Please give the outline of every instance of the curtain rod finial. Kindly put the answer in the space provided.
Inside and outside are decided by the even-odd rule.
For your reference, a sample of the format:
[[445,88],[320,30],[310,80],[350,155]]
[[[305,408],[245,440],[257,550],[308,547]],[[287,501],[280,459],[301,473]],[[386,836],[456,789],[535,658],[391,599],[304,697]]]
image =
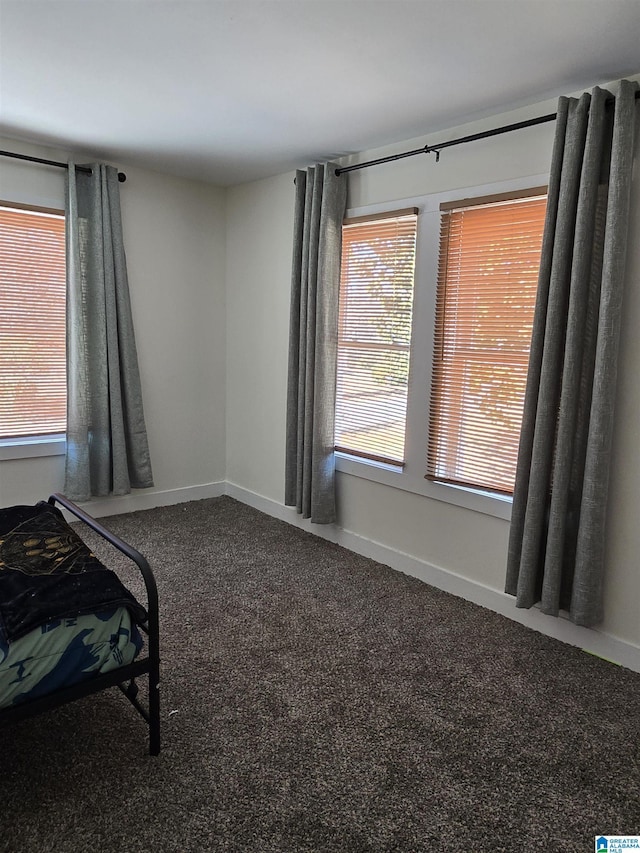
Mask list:
[[127,178],[125,173],[121,172],[118,172],[118,180],[120,183],[124,183],[125,182]]

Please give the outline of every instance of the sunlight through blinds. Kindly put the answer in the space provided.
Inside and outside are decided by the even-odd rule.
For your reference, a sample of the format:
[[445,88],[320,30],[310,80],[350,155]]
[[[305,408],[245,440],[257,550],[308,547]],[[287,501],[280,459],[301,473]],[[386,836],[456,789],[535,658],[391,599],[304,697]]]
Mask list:
[[398,465],[403,465],[412,317],[417,216],[417,209],[412,209],[346,220],[343,229],[339,316],[335,443],[338,450],[362,457]]
[[514,484],[546,206],[546,187],[526,191],[527,197],[492,197],[442,205],[427,473],[428,479],[510,494]]
[[32,436],[65,432],[66,426],[65,235],[64,214],[7,207],[0,208],[0,438]]

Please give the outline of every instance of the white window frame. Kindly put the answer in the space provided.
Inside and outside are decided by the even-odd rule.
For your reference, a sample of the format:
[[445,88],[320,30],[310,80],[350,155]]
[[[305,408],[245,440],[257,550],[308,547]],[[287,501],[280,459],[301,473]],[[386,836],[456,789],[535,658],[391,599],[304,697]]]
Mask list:
[[499,518],[510,520],[512,500],[510,496],[450,484],[431,482],[425,479],[435,320],[435,310],[440,232],[440,203],[540,187],[548,182],[548,174],[538,175],[472,187],[459,187],[443,192],[351,209],[347,213],[347,217],[372,215],[403,207],[417,207],[419,211],[416,250],[415,282],[404,468],[359,458],[342,452],[336,452],[336,470],[341,473],[357,477]]
[[43,436],[11,438],[0,439],[0,461],[18,459],[62,455],[66,452],[66,434],[49,434]]

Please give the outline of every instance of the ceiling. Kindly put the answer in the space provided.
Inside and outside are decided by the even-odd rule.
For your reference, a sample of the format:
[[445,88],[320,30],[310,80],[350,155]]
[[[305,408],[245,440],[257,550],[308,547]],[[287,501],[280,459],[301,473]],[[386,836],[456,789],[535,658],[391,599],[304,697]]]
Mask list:
[[163,172],[229,185],[280,173],[316,161],[408,139],[640,72],[640,0],[286,0],[0,0],[0,135],[80,150],[120,165],[135,164]]

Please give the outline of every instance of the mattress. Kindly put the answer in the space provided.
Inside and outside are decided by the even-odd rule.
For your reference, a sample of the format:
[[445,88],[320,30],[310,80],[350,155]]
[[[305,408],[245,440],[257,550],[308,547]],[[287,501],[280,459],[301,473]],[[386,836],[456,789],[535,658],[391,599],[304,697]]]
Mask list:
[[79,615],[75,617],[50,620],[21,637],[8,643],[0,637],[0,709],[45,695],[61,688],[70,686],[86,679],[97,673],[105,673],[132,662],[142,649],[143,641],[127,607],[116,607],[96,613]]

